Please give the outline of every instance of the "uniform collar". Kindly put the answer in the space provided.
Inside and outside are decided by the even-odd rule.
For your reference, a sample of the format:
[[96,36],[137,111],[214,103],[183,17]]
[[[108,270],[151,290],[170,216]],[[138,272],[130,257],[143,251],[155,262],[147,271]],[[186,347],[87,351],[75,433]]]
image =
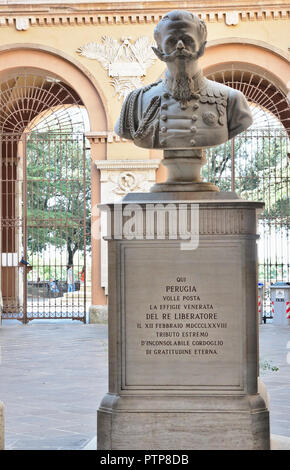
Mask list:
[[[192,77],[193,82],[194,84],[194,88],[193,93],[196,93],[202,90],[205,86],[205,79],[203,76],[202,70],[200,70],[196,75]],[[171,76],[166,72],[165,76],[165,80],[163,82],[164,87],[165,85],[166,90],[172,93],[172,84],[173,80]]]

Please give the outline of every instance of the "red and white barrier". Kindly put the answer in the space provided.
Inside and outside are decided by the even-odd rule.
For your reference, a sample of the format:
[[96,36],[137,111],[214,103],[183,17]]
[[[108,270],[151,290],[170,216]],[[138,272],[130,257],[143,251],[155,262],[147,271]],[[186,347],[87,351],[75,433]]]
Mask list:
[[261,298],[262,297],[258,296],[258,311],[260,317],[261,315]]
[[286,302],[286,318],[289,319],[290,319],[290,302],[288,302],[290,301]]

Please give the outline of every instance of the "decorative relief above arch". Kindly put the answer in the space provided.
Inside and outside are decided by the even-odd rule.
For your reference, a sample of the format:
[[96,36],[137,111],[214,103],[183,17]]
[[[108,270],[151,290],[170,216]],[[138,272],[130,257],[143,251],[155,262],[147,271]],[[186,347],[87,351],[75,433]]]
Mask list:
[[225,21],[226,25],[230,26],[235,25],[237,25],[239,22],[239,12],[235,11],[230,11],[225,13]]
[[16,17],[15,22],[15,26],[18,31],[24,30],[28,30],[28,29],[30,25],[29,18],[27,17]]
[[134,43],[130,37],[122,37],[120,41],[108,36],[103,36],[102,43],[90,42],[78,48],[77,52],[81,55],[89,59],[97,59],[107,72],[111,79],[110,82],[119,98],[125,98],[129,92],[143,86],[142,77],[146,76],[146,70],[155,62],[156,57],[152,50],[152,45],[150,39],[146,36],[138,38]]

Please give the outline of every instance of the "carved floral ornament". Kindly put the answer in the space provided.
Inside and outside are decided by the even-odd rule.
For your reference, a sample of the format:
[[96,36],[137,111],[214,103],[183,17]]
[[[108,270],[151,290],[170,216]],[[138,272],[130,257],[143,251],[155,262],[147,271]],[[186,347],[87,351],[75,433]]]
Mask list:
[[133,171],[123,171],[122,173],[114,172],[108,173],[108,181],[115,185],[110,189],[113,193],[119,196],[124,196],[130,192],[137,192],[135,191],[143,192],[147,192],[152,185],[152,182],[155,182],[155,178],[154,180],[147,171],[142,173]]
[[231,26],[237,25],[239,22],[239,12],[235,11],[230,11],[225,13],[225,21],[226,25]]
[[28,17],[16,17],[15,22],[15,24],[16,30],[21,31],[23,30],[24,31],[28,30],[29,26],[30,26],[29,19]]
[[142,77],[146,76],[146,70],[155,62],[156,58],[152,50],[153,45],[148,37],[139,37],[134,43],[130,37],[122,37],[120,41],[107,36],[102,36],[102,43],[92,42],[86,44],[78,48],[77,52],[86,58],[98,60],[111,78],[110,82],[119,98],[125,98],[129,92],[143,86]]
[[140,185],[143,181],[145,179],[143,175],[138,178],[137,175],[132,172],[128,171],[124,171],[118,175],[113,172],[108,174],[108,180],[112,183],[114,183],[114,187],[112,188],[112,192],[119,196],[123,196],[130,192],[135,191],[138,189],[142,191],[142,187]]
[[130,172],[126,171],[128,172],[123,172],[119,175],[118,180],[119,188],[125,192],[133,191],[137,186],[138,182],[134,173]]

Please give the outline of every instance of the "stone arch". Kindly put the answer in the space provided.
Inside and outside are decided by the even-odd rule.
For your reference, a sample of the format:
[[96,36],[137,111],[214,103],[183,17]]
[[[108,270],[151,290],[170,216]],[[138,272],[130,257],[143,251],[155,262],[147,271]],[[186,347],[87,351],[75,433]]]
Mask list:
[[[104,135],[108,128],[112,127],[107,107],[106,101],[101,88],[92,74],[77,60],[55,49],[46,47],[38,44],[12,44],[12,45],[0,47],[0,81],[5,80],[5,77],[10,76],[17,72],[21,73],[40,72],[45,75],[57,77],[65,84],[67,84],[71,94],[79,97],[79,104],[84,106],[88,113],[90,124],[90,135],[95,133]],[[94,164],[94,160],[99,160],[106,159],[107,145],[105,139],[100,144],[90,139],[91,147],[91,190],[92,212],[92,226],[98,217],[94,209],[100,201],[100,180],[99,173]],[[100,241],[92,237],[92,283],[95,287],[92,293],[92,304],[106,304],[106,298],[101,283]],[[20,134],[24,129],[19,129]],[[38,116],[34,115],[33,119]]]
[[290,71],[289,62],[284,52],[262,41],[255,41],[242,38],[230,38],[226,39],[221,39],[217,41],[210,41],[207,46],[205,55],[201,59],[201,65],[206,74],[218,65],[229,63],[242,63],[252,67],[253,70],[263,70],[276,85],[282,88],[286,95],[288,91],[288,85],[290,78]]
[[0,76],[5,77],[6,74],[10,74],[13,70],[38,70],[59,76],[65,82],[69,84],[72,89],[76,91],[87,110],[90,122],[90,131],[104,131],[111,127],[109,115],[107,108],[105,99],[101,88],[94,77],[77,60],[73,59],[60,51],[40,45],[28,44],[13,44],[13,45],[0,47]]
[[46,131],[55,132],[67,132],[74,133],[78,128],[78,132],[85,132],[88,122],[85,126],[85,120],[83,112],[85,108],[79,95],[65,82],[56,75],[52,74],[43,73],[38,70],[28,69],[13,69],[9,75],[5,75],[5,79],[0,76],[0,101],[1,105],[0,124],[0,134],[7,134],[11,133],[20,135],[24,132],[35,132],[37,128],[37,124],[41,123],[42,132]]
[[275,115],[280,121],[286,129],[290,129],[290,111],[287,96],[289,89],[290,71],[289,64],[283,52],[269,46],[265,43],[261,42],[252,43],[246,40],[228,39],[226,43],[218,41],[212,41],[206,51],[206,55],[202,57],[201,63],[204,73],[208,78],[226,83],[235,88],[239,87],[238,81],[247,85],[242,89],[248,100],[254,102],[263,106]]

